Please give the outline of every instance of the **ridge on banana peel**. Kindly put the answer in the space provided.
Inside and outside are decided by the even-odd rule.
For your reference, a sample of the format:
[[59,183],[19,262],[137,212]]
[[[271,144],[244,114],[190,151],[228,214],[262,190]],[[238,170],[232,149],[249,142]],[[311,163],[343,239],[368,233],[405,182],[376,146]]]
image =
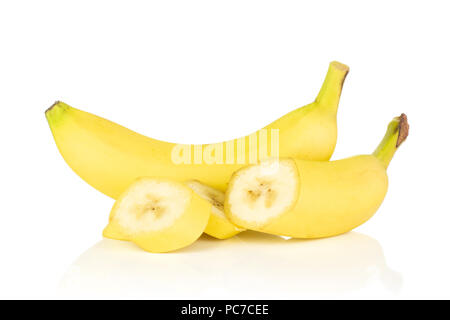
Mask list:
[[[110,121],[89,113],[74,108],[62,102],[57,102],[47,110],[45,114],[57,146],[61,154],[69,166],[86,182],[103,193],[115,199],[134,181],[140,177],[162,177],[181,182],[194,179],[222,192],[226,190],[229,179],[235,171],[247,165],[269,158],[267,151],[260,148],[261,142],[272,142],[274,138],[266,133],[274,128],[278,139],[277,157],[291,157],[310,160],[329,160],[335,148],[337,136],[336,116],[343,84],[349,68],[338,62],[331,62],[320,92],[314,102],[291,112],[251,135],[227,142],[204,145],[179,145],[146,137]],[[227,233],[220,229],[221,223],[216,223],[216,215],[211,215],[210,226],[206,232],[213,237],[224,238],[234,235],[235,232]],[[174,152],[179,147],[183,150],[189,150],[190,161],[186,163],[174,163]],[[203,161],[199,164],[195,162],[196,151],[203,155],[215,156],[215,163]],[[217,150],[227,150],[230,145],[232,157],[228,158],[225,151],[222,157]],[[251,143],[258,146],[256,157],[253,157],[250,148]],[[238,157],[239,150],[244,154],[244,160]]]
[[404,114],[391,121],[383,139],[373,154],[356,156],[340,160],[327,162],[302,160],[291,158],[263,162],[259,164],[246,167],[236,172],[233,176],[226,194],[224,207],[227,216],[233,223],[244,228],[267,233],[298,238],[317,238],[333,236],[347,232],[367,221],[376,211],[384,199],[388,185],[386,170],[397,149],[408,135],[409,127],[406,115]]

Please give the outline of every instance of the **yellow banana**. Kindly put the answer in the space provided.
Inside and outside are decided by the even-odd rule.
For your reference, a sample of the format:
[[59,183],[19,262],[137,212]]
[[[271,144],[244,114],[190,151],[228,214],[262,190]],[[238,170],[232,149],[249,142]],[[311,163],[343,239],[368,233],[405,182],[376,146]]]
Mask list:
[[407,137],[409,128],[406,115],[402,114],[389,124],[385,137],[372,155],[362,155],[332,162],[308,161],[289,158],[279,160],[268,160],[257,165],[249,166],[236,172],[233,176],[226,194],[224,207],[227,217],[238,226],[262,232],[299,238],[316,238],[332,236],[347,232],[367,221],[376,211],[384,199],[388,185],[386,170],[396,150]]
[[[59,150],[65,160],[78,175],[96,189],[115,199],[136,179],[144,176],[168,178],[183,182],[194,178],[213,188],[224,191],[233,172],[244,166],[264,159],[271,156],[292,157],[313,160],[329,160],[334,150],[337,136],[336,115],[343,83],[348,72],[348,67],[338,62],[331,62],[325,80],[315,102],[293,111],[253,134],[236,140],[206,145],[179,145],[148,138],[107,120],[86,112],[73,108],[62,102],[58,102],[48,109],[45,114]],[[267,145],[276,146],[269,155],[267,150],[262,147]],[[215,236],[214,227],[207,228],[209,234]],[[225,237],[221,230],[217,230],[221,238]]]
[[145,250],[152,252],[168,252],[188,246],[200,237],[207,225],[211,210],[211,203],[203,199],[184,184],[166,179],[144,177],[138,179],[128,187],[115,203],[111,212],[108,226],[104,229],[104,234],[117,234],[117,239],[130,240]]

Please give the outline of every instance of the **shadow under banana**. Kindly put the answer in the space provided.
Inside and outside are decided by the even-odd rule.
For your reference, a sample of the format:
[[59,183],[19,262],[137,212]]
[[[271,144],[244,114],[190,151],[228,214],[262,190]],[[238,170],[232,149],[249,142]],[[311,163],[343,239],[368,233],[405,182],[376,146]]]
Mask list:
[[190,247],[172,253],[160,254],[149,254],[127,242],[104,239],[83,253],[72,265],[63,277],[60,286],[60,294],[102,296],[157,299],[205,298],[210,299],[227,297],[237,299],[251,298],[256,299],[273,299],[291,297],[293,292],[298,294],[299,298],[309,294],[323,294],[352,292],[365,287],[370,282],[381,283],[388,292],[397,293],[402,285],[402,276],[387,266],[382,248],[376,240],[364,234],[352,232],[336,237],[312,240],[285,239],[271,235],[247,231],[231,239],[220,241],[204,235]]

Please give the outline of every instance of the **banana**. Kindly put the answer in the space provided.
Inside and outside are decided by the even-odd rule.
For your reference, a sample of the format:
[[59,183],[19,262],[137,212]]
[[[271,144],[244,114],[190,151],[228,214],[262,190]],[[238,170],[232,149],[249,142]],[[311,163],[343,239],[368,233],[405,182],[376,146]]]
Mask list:
[[199,196],[184,184],[164,179],[150,178],[139,178],[121,195],[115,203],[111,212],[108,226],[103,230],[106,237],[113,235],[124,240],[129,240],[145,250],[151,252],[168,252],[188,246],[200,237],[207,225],[211,210],[212,204]]
[[224,206],[227,217],[235,224],[244,228],[267,233],[298,238],[317,238],[333,236],[347,232],[367,221],[376,211],[384,199],[388,185],[386,170],[396,150],[407,137],[409,129],[406,115],[403,114],[391,121],[383,139],[373,154],[356,156],[346,159],[328,162],[302,160],[291,158],[277,160],[267,160],[257,165],[253,165],[239,170],[233,175],[226,193]]
[[[201,182],[195,180],[191,180],[184,183],[193,191],[203,199],[212,204],[208,223],[204,233],[209,235],[218,239],[227,239],[245,230],[234,225],[226,217],[224,211],[224,205],[225,193],[219,190],[210,187],[201,183]],[[111,239],[118,240],[129,241],[130,237],[125,235],[117,226],[116,224],[110,224],[103,230],[103,236]]]
[[[103,193],[115,199],[138,177],[162,177],[181,182],[196,179],[213,188],[224,191],[233,172],[249,164],[256,163],[270,157],[292,157],[311,160],[328,160],[334,151],[337,135],[336,115],[342,87],[349,68],[338,62],[332,62],[316,100],[312,103],[289,113],[260,130],[248,136],[230,141],[205,145],[181,145],[152,139],[141,135],[112,122],[89,113],[73,108],[62,102],[57,102],[47,110],[45,114],[57,146],[61,154],[70,167],[86,182]],[[267,145],[271,145],[271,155],[268,154]],[[211,224],[218,215],[212,215]],[[216,226],[221,225],[220,221],[216,221]],[[218,237],[224,236],[219,232]]]

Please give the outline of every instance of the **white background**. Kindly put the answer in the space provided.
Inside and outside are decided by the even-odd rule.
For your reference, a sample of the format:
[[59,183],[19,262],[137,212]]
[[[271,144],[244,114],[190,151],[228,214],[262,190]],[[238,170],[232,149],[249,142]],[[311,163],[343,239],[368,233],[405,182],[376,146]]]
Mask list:
[[[0,85],[1,129],[0,298],[303,298],[450,298],[449,209],[449,56],[449,5],[446,1],[334,1],[88,1],[0,1]],[[373,218],[354,232],[339,237],[315,241],[288,241],[249,232],[226,242],[204,237],[190,247],[171,254],[150,254],[137,249],[131,244],[102,239],[101,233],[113,201],[83,182],[65,163],[57,150],[44,116],[44,110],[56,100],[104,117],[151,137],[175,142],[198,143],[215,142],[248,134],[288,112],[314,100],[331,60],[337,60],[351,66],[345,83],[338,115],[339,136],[333,159],[373,152],[392,117],[406,112],[411,126],[409,137],[397,153],[389,169],[390,187],[384,203]]]

